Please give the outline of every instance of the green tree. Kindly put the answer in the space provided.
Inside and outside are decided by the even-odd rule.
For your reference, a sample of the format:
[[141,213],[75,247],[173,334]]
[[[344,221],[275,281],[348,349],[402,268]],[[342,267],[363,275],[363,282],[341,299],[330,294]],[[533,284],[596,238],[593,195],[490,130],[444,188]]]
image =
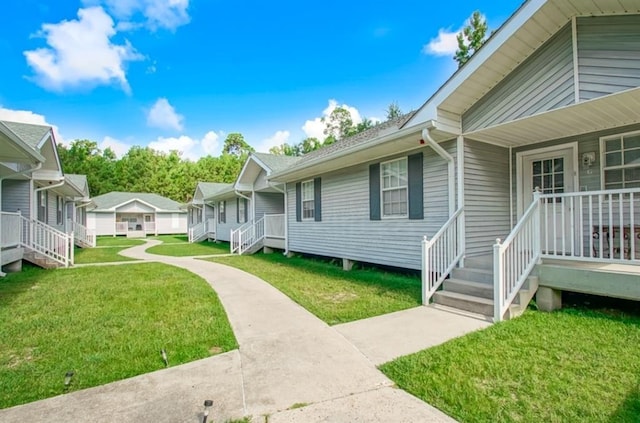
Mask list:
[[230,133],[224,141],[223,154],[228,154],[233,155],[237,157],[245,157],[251,152],[255,151],[244,139],[243,135],[239,133]]
[[327,138],[332,137],[336,140],[339,140],[347,137],[351,135],[355,132],[355,128],[351,114],[346,108],[339,106],[332,111],[328,117],[323,117],[322,120],[325,124],[324,134]]
[[83,139],[81,140],[75,140],[67,147],[61,144],[57,145],[58,155],[62,164],[64,173],[79,174],[86,175],[90,190],[91,195],[98,195],[114,190],[115,155],[112,150],[108,148],[102,151],[98,148],[97,142]]
[[486,40],[486,36],[488,29],[486,18],[478,11],[474,11],[467,24],[457,36],[458,48],[455,54],[454,59],[458,64],[459,67],[463,66],[478,49],[483,45]]
[[399,117],[403,114],[397,102],[393,101],[395,102],[390,103],[386,110],[385,109],[386,115],[386,120],[391,120],[395,119]]

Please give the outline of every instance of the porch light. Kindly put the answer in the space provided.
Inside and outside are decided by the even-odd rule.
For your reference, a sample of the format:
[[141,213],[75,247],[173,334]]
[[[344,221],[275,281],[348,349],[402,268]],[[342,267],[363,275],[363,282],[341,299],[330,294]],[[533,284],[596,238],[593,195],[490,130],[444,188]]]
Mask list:
[[204,406],[203,419],[202,423],[206,423],[207,421],[210,410],[213,404],[213,401],[211,400],[205,400],[204,402]]
[[64,382],[64,389],[67,390],[68,390],[71,382],[72,377],[74,376],[74,372],[72,371],[67,371],[65,375]]
[[168,357],[166,352],[165,349],[161,349],[160,353],[161,353],[162,358],[165,364],[165,367],[168,367]]

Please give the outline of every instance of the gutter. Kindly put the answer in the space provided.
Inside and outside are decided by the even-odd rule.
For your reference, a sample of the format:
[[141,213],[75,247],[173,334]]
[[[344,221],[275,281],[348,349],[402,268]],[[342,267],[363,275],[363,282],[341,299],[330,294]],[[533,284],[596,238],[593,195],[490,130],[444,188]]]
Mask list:
[[454,158],[433,139],[430,134],[431,130],[436,128],[436,123],[433,119],[427,122],[427,126],[422,131],[422,137],[433,150],[440,156],[448,162],[448,180],[449,212],[449,216],[452,216],[455,211],[455,165]]

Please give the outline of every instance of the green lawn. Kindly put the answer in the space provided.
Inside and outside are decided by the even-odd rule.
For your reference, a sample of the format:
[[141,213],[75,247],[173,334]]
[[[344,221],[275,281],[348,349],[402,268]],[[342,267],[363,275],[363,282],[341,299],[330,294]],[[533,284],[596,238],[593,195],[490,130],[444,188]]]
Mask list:
[[640,422],[640,317],[605,311],[591,311],[575,309],[564,309],[553,313],[545,313],[531,310],[518,319],[502,323],[433,348],[401,358],[381,366],[382,371],[404,389],[462,422]]
[[206,241],[198,243],[173,243],[157,245],[146,250],[147,253],[154,254],[179,257],[192,256],[229,254],[230,250],[229,243],[218,243]]
[[141,245],[146,242],[142,239],[128,238],[121,236],[116,237],[108,236],[100,236],[102,237],[97,237],[96,242],[97,247],[102,247],[125,246],[130,247],[132,246]]
[[75,264],[100,263],[127,261],[132,261],[136,259],[126,257],[118,254],[121,251],[130,247],[111,247],[89,248],[79,248],[75,247]]
[[148,239],[159,240],[164,242],[162,243],[188,243],[188,236],[186,235],[161,235],[159,236],[151,237]]
[[287,258],[280,254],[257,254],[250,256],[236,256],[212,258],[209,260],[235,267],[256,275],[274,286],[311,312],[329,324],[343,323],[414,307],[420,305],[421,285],[419,277],[390,273],[379,270],[353,270],[345,273],[340,266],[326,262],[299,257]]
[[146,263],[120,266],[89,267],[50,271],[33,268],[0,279],[0,409],[61,394],[65,372],[72,370],[75,374],[70,387],[71,391],[95,386],[164,368],[159,350],[165,348],[171,366],[192,361],[237,348],[237,344],[224,311],[215,293],[204,280],[185,270],[157,263]]

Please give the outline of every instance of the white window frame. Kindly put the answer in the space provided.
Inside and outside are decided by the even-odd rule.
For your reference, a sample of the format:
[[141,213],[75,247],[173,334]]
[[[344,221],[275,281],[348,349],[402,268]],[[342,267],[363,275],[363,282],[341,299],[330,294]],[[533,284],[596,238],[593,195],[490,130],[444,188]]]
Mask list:
[[[308,180],[301,183],[301,210],[302,220],[315,220],[315,185],[314,180]],[[305,197],[305,186],[310,186],[311,188],[310,190],[311,198]],[[305,203],[310,204],[312,208],[306,209],[305,207]],[[309,215],[305,215],[305,211],[309,211]]]
[[[622,170],[632,168],[640,168],[640,164],[624,164],[624,152],[630,150],[624,148],[624,138],[630,136],[640,136],[640,131],[629,132],[600,137],[600,150],[601,190],[608,190],[605,177],[607,170]],[[622,153],[621,161],[621,165],[609,166],[606,165],[606,157],[607,153],[606,148],[606,142],[619,140],[621,144],[621,148],[620,152]],[[614,189],[626,189],[624,175],[621,182],[622,187],[618,188],[611,188]],[[639,150],[640,147],[636,147],[631,150]]]
[[60,195],[56,195],[56,221],[57,225],[62,225],[64,222],[64,211],[63,213],[64,203],[63,199]]
[[[382,219],[400,219],[408,217],[409,207],[409,193],[408,180],[409,176],[408,163],[408,157],[403,157],[379,163],[380,165],[380,215]],[[404,162],[406,171],[406,184],[395,187],[384,188],[384,166],[389,165],[396,162]],[[385,214],[384,199],[384,192],[399,191],[403,189],[406,193],[406,212],[403,214]]]
[[240,224],[246,223],[246,209],[247,203],[246,199],[242,198],[239,198],[238,205],[238,223],[242,223]]

